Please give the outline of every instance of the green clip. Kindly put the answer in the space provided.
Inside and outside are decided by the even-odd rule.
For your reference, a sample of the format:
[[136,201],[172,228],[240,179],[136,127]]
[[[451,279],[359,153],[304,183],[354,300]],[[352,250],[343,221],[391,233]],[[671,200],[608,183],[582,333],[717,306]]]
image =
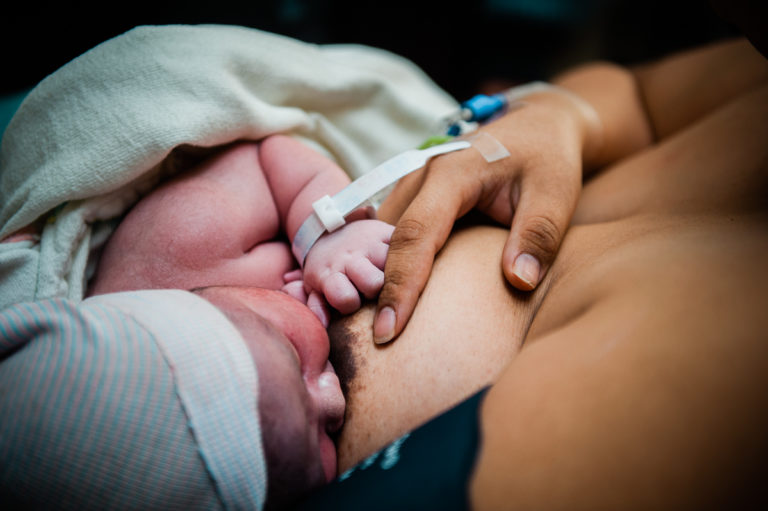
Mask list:
[[424,141],[418,148],[419,150],[442,144],[450,141],[456,137],[449,135],[434,135],[436,136],[431,136]]

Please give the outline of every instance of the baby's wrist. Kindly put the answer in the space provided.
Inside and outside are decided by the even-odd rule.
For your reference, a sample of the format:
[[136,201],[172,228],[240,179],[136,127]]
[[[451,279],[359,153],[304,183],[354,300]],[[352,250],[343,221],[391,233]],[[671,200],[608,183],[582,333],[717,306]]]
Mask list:
[[[318,234],[316,239],[310,244],[303,249],[303,252],[296,251],[297,245],[295,237],[293,245],[294,254],[301,267],[304,268],[304,263],[309,256],[320,243],[331,235],[342,232],[349,225],[362,220],[377,220],[377,214],[375,208],[370,206],[366,206],[357,209],[345,217],[345,223],[331,232],[322,228],[322,232]],[[301,253],[304,257],[299,257]]]
[[362,206],[355,209],[345,215],[343,210],[330,196],[326,195],[312,204],[313,212],[307,217],[293,237],[291,249],[294,256],[301,267],[313,246],[324,236],[344,227],[348,223],[357,220],[376,218],[376,210],[369,206]]
[[355,210],[345,217],[348,223],[355,221],[362,220],[377,220],[377,210],[373,206],[367,205]]

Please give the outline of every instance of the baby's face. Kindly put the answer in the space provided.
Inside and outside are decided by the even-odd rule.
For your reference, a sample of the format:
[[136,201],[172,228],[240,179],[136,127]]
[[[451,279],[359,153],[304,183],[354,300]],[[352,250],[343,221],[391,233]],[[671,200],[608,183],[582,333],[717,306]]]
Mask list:
[[[282,477],[286,492],[297,494],[302,490],[316,487],[336,476],[336,455],[334,442],[331,437],[342,426],[345,404],[338,379],[328,359],[329,345],[327,333],[317,318],[305,305],[282,292],[258,288],[222,286],[205,288],[196,292],[224,312],[240,331],[251,353],[258,370],[259,382],[259,408],[271,490]],[[270,495],[270,503],[275,500],[276,495]]]

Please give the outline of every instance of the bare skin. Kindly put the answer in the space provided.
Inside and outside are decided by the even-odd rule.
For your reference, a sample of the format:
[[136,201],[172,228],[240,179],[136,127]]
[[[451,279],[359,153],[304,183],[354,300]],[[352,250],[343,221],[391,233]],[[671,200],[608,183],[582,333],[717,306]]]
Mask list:
[[[481,410],[483,444],[470,488],[474,509],[700,509],[737,506],[759,495],[759,475],[765,473],[767,455],[768,345],[766,341],[768,290],[768,143],[768,65],[742,42],[683,56],[689,72],[658,74],[671,60],[638,74],[657,143],[624,154],[616,146],[615,162],[587,180],[557,258],[534,293],[522,295],[506,283],[499,261],[509,231],[500,227],[473,227],[454,234],[438,257],[413,316],[396,342],[381,349],[372,342],[373,309],[368,308],[332,327],[332,344],[354,345],[355,375],[349,385],[347,419],[338,443],[340,471],[483,386],[493,384]],[[665,92],[684,76],[693,78],[702,58],[728,61],[737,69],[676,97]],[[607,115],[610,107],[590,97],[588,73],[564,78]],[[338,335],[340,328],[356,335]]]
[[371,331],[375,306],[369,303],[357,313],[331,324],[329,335],[332,345],[331,358],[338,373],[349,382],[345,423],[337,443],[339,471],[343,472],[383,446],[480,389],[496,381],[518,352],[543,293],[539,291],[529,298],[514,290],[505,282],[500,269],[501,249],[506,238],[505,230],[497,227],[480,226],[463,229],[453,235],[435,263],[431,278],[407,327],[397,342],[381,345],[372,342]]

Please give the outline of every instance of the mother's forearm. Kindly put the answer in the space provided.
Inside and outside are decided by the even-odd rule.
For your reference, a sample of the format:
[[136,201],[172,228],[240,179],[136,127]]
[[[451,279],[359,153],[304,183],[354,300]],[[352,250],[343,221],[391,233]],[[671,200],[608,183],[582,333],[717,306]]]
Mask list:
[[661,139],[684,128],[720,106],[768,81],[768,62],[746,39],[736,39],[717,43],[672,55],[634,70],[656,137]]
[[591,170],[610,164],[647,146],[653,142],[653,123],[648,115],[643,99],[643,95],[635,76],[629,69],[614,64],[603,62],[594,62],[579,66],[555,76],[551,82],[576,94],[593,107],[599,118],[599,129],[588,130],[587,134],[594,139],[585,141],[584,146],[583,163],[585,176]]

